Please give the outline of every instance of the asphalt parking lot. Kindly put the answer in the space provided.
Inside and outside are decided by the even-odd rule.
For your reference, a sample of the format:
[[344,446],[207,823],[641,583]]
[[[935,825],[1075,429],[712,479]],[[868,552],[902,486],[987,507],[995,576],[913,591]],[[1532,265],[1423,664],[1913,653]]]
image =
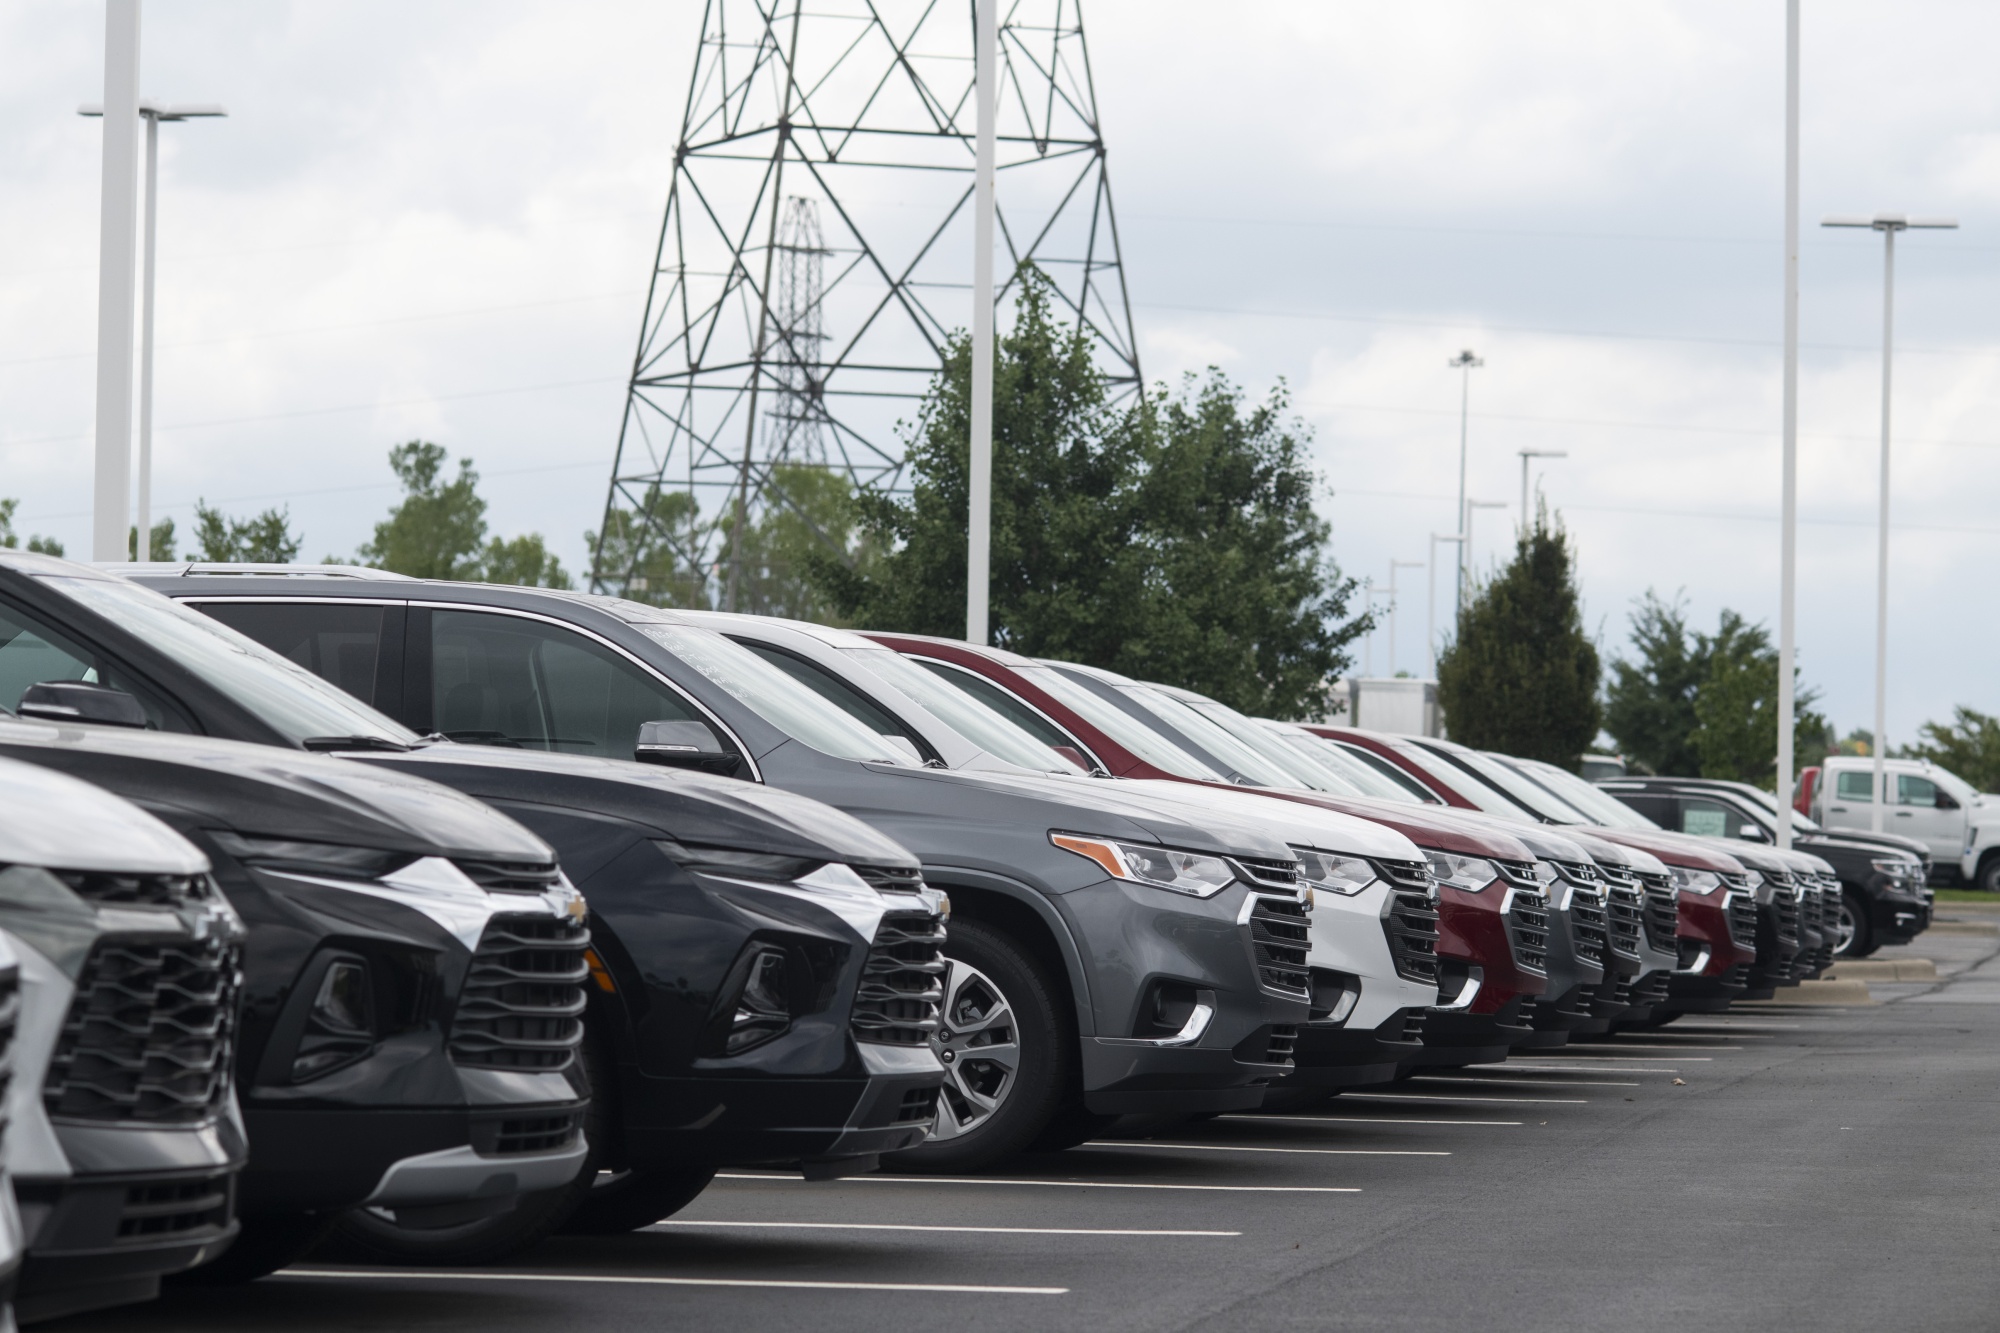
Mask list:
[[1883,955],[1936,959],[1938,985],[1876,985],[1874,1006],[1757,1005],[1753,1010],[1343,1096],[1306,1116],[1225,1116],[1027,1161],[1003,1177],[942,1179],[887,1175],[820,1184],[733,1171],[676,1219],[617,1240],[556,1240],[507,1268],[445,1272],[343,1269],[309,1264],[241,1289],[174,1292],[159,1303],[48,1325],[61,1330],[587,1330],[806,1327],[825,1333],[942,1321],[954,1328],[1673,1329],[1991,1329],[2000,1315],[2000,1148],[1990,1125],[2000,1067],[2000,935],[1944,929]]

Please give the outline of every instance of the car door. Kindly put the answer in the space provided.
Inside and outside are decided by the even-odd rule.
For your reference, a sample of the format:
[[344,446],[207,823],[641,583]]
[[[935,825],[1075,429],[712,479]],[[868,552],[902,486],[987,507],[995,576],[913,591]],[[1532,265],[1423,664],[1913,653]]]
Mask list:
[[1821,822],[1830,828],[1865,829],[1870,828],[1873,785],[1872,768],[1842,768],[1832,772],[1832,789],[1824,794],[1824,818]]
[[378,599],[314,599],[192,598],[186,603],[285,657],[399,721],[404,710],[404,647],[408,608],[402,601]]
[[1688,834],[1741,841],[1761,843],[1770,841],[1757,820],[1732,802],[1700,796],[1680,795],[1675,798],[1677,820],[1671,827]]
[[[1932,779],[1924,775],[1904,772],[1887,775],[1892,794],[1884,830],[1923,840],[1935,860],[1955,861],[1961,853],[1965,819],[1965,810]],[[1950,804],[1940,808],[1940,797]]]

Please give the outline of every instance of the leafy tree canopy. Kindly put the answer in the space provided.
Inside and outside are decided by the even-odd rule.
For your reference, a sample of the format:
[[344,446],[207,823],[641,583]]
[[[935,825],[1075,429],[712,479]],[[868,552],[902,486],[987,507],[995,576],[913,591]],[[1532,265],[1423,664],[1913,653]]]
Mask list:
[[[170,515],[151,525],[148,560],[169,561],[174,559],[176,528],[175,521]],[[136,524],[128,526],[128,558],[135,561],[140,559],[138,551],[138,533]]]
[[[994,370],[990,633],[995,643],[1023,653],[1083,662],[1199,690],[1247,711],[1292,716],[1319,711],[1325,682],[1349,663],[1345,646],[1368,626],[1366,616],[1344,619],[1353,590],[1327,556],[1328,527],[1310,508],[1316,482],[1306,457],[1307,436],[1280,392],[1252,409],[1219,373],[1185,383],[1178,395],[1126,406],[1113,404],[1083,334],[1058,323],[1047,281],[1025,268],[1014,327],[999,342]],[[872,554],[859,564],[812,552],[808,575],[835,612],[863,627],[960,637],[964,633],[971,362],[969,338],[956,337],[905,441],[911,494],[857,496],[858,527]]]
[[435,443],[415,439],[390,450],[389,463],[404,488],[404,497],[375,528],[373,540],[357,550],[358,561],[416,577],[509,583],[560,588],[572,587],[571,579],[537,533],[506,539],[487,537],[486,502],[477,492],[478,476],[469,458],[460,459],[456,476],[446,474],[447,451]]
[[[14,516],[19,504],[18,498],[0,498],[0,548],[17,550],[21,541],[13,526]],[[37,535],[28,537],[26,550],[60,557],[65,553],[62,543],[53,538]]]
[[1919,742],[1900,751],[1903,757],[1925,758],[1959,776],[1982,792],[2000,791],[2000,718],[1960,705],[1954,707],[1951,722],[1927,722],[1919,730]]
[[[297,556],[302,541],[290,528],[288,509],[269,509],[249,519],[237,519],[197,501],[194,539],[199,548],[189,558],[216,563],[291,563]],[[156,536],[155,550],[169,549],[160,545]]]
[[1453,739],[1472,747],[1539,759],[1573,770],[1598,733],[1601,713],[1598,697],[1600,667],[1597,649],[1584,632],[1573,558],[1565,530],[1551,525],[1544,509],[1531,530],[1518,536],[1512,562],[1477,589],[1459,615],[1455,637],[1438,657],[1438,698]]

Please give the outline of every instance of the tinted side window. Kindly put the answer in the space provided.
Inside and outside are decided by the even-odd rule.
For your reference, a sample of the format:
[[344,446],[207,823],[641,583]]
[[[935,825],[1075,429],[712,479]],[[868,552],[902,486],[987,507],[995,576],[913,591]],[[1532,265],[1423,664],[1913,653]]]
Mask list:
[[1836,799],[1859,802],[1872,802],[1872,772],[1845,770],[1837,773]]
[[931,659],[919,657],[911,659],[978,699],[1051,748],[1068,748],[1081,753],[1082,748],[1078,741],[1011,693],[978,674]]
[[1683,798],[1681,802],[1680,830],[1685,833],[1714,837],[1729,837],[1734,835],[1730,811],[1721,805],[1711,801]]
[[852,717],[877,735],[903,738],[924,755],[928,748],[891,714],[868,697],[824,669],[791,654],[760,643],[740,639],[735,641],[781,670]]
[[1676,828],[1678,824],[1672,798],[1624,791],[1611,791],[1612,795],[1630,808],[1665,828]]
[[621,656],[573,631],[532,620],[499,614],[436,609],[431,616],[433,718],[436,729],[457,741],[631,759],[641,723],[656,720],[705,720],[685,700]]
[[1897,774],[1897,804],[1930,808],[1935,806],[1939,789],[1933,780],[1917,775]]
[[377,673],[387,606],[327,602],[304,604],[259,603],[234,600],[201,603],[199,610],[289,659],[364,702],[378,706]]
[[195,729],[174,707],[166,706],[149,690],[136,686],[103,663],[95,652],[12,607],[0,604],[0,706],[12,712],[29,686],[44,682],[79,681],[125,690],[138,698],[152,728],[188,733]]

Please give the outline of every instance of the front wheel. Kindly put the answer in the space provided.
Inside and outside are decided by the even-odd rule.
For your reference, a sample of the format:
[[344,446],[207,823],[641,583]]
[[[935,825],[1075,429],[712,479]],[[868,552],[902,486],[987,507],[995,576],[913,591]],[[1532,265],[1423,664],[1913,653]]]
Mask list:
[[[927,1142],[885,1159],[899,1169],[947,1172],[981,1169],[1026,1150],[1051,1129],[1066,1110],[1077,1111],[1071,1091],[1078,1056],[1060,981],[1008,935],[977,922],[953,921],[944,950],[945,970],[939,1032],[933,1036],[933,1047],[947,1075],[936,1102],[936,1126]],[[1075,1127],[1086,1131],[1092,1123],[1083,1112]]]
[[2000,893],[2000,854],[1990,855],[1979,865],[1974,878],[1974,885],[1981,891],[1992,893]]
[[1843,894],[1838,919],[1836,957],[1861,958],[1873,953],[1878,948],[1865,904],[1857,893],[1849,890]]

